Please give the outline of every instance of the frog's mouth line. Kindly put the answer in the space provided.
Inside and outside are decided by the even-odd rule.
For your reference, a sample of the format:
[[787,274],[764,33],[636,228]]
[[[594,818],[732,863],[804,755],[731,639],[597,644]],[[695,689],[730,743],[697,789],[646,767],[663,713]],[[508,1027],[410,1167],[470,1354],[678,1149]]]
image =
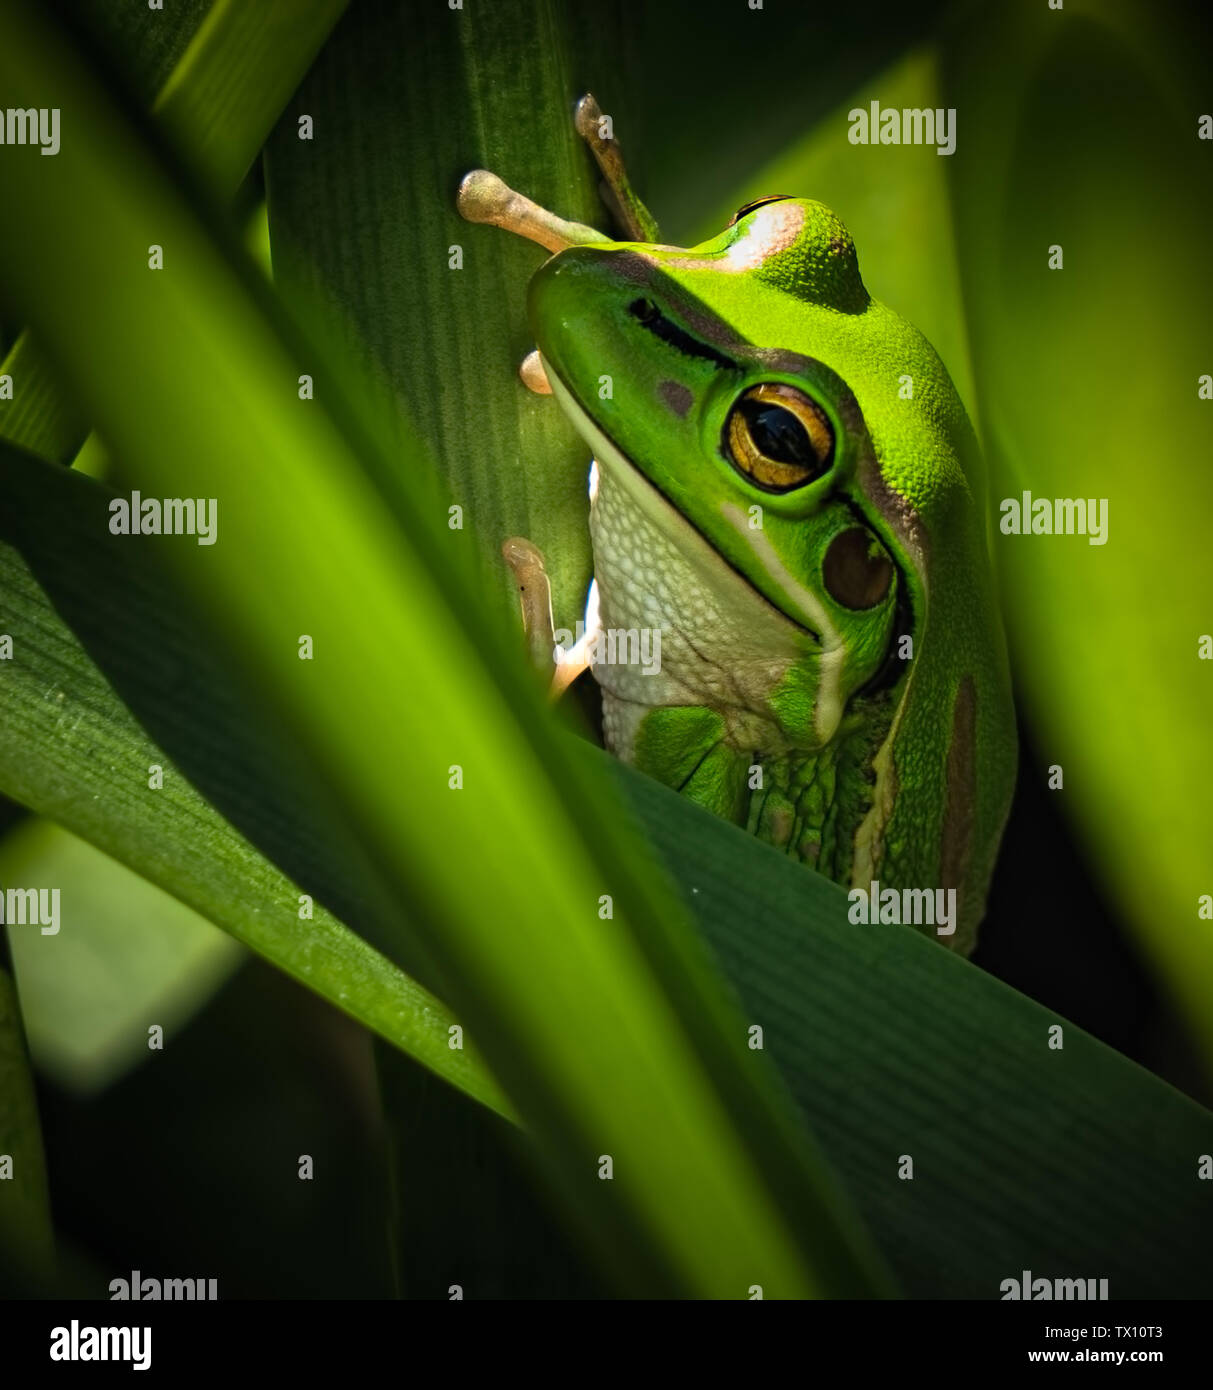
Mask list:
[[836,634],[827,630],[833,641],[823,641],[822,633],[784,611],[751,583],[676,506],[669,497],[634,464],[623,451],[592,419],[570,388],[544,358],[545,370],[555,396],[590,447],[600,466],[611,467],[645,515],[665,533],[684,528],[694,536],[715,568],[724,570],[772,615],[809,640],[828,657],[841,650],[842,645]]

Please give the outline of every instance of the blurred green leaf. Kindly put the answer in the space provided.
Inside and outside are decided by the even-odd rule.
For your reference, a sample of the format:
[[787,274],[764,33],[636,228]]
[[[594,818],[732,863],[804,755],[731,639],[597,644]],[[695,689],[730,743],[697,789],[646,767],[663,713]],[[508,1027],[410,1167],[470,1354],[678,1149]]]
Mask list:
[[38,1068],[61,1084],[80,1091],[99,1091],[148,1054],[148,1027],[160,1024],[166,1039],[189,1018],[238,964],[242,954],[232,939],[162,891],[71,834],[36,818],[23,824],[0,841],[0,884],[55,889],[60,892],[60,931],[45,937],[36,926],[10,929],[10,941],[31,1054]]
[[[174,139],[196,173],[224,194],[234,194],[276,119],[349,0],[216,0],[208,7],[195,4],[167,19],[163,11],[140,7],[126,11],[91,6],[93,21],[128,61],[124,64],[145,91],[151,89],[164,74],[152,110],[170,139]],[[63,388],[57,367],[28,332],[21,334],[0,364],[0,373],[13,378],[13,398],[0,403],[0,438],[65,465],[79,452],[89,428],[86,414]],[[189,41],[177,57],[177,48],[187,36]]]
[[[1198,638],[1210,630],[1208,596],[1213,590],[1213,550],[1199,537],[1200,520],[1213,508],[1213,479],[1207,461],[1213,405],[1198,398],[1198,378],[1213,364],[1213,301],[1206,208],[1190,191],[1208,183],[1208,147],[1195,133],[1208,75],[1199,69],[1194,21],[1176,5],[1067,4],[1064,22],[1048,11],[971,9],[946,46],[945,102],[959,110],[957,151],[950,161],[964,292],[994,483],[991,520],[998,526],[1000,498],[1106,499],[1108,531],[1104,546],[1079,536],[995,535],[1014,669],[1044,763],[1064,770],[1062,797],[1111,896],[1121,903],[1155,966],[1213,1057],[1213,923],[1198,916],[1199,897],[1210,892],[1208,848],[1213,796],[1208,761],[1213,662],[1198,660]],[[1062,247],[1064,270],[1048,267],[1053,246]]]
[[524,1133],[422,1070],[399,1052],[381,1044],[376,1047],[376,1073],[383,1099],[384,1121],[389,1133],[394,1194],[393,1215],[401,1296],[408,1299],[447,1298],[451,1284],[459,1285],[468,1299],[583,1299],[611,1297],[613,1290],[584,1251],[584,1242],[557,1210]]
[[[0,631],[13,637],[14,657],[0,666],[7,716],[0,728],[0,790],[59,823],[184,903],[470,1094],[501,1112],[510,1110],[473,1048],[449,1048],[450,1011],[338,921],[322,902],[357,924],[369,910],[359,885],[358,847],[342,843],[338,827],[301,824],[296,809],[303,801],[288,764],[274,761],[232,692],[230,676],[195,633],[183,629],[179,605],[132,539],[111,535],[106,524],[109,494],[75,470],[66,471],[0,446]],[[301,891],[316,897],[315,917],[304,926],[298,917]],[[164,767],[164,788],[148,790],[149,768]],[[251,845],[247,835],[288,868],[285,875]],[[337,844],[347,880],[336,886]]]
[[148,5],[115,5],[112,0],[71,0],[70,16],[79,18],[88,37],[102,49],[105,61],[112,65],[133,97],[142,106],[150,107],[174,68],[197,35],[209,12],[214,8],[215,0],[172,0],[170,8],[157,10]]
[[0,430],[4,439],[60,463],[68,464],[82,447],[88,432],[88,425],[75,405],[64,393],[56,369],[28,333],[23,330],[0,366],[0,375],[12,376],[13,398],[0,404]]
[[348,5],[347,0],[214,0],[193,41],[169,74],[153,105],[153,114],[191,167],[195,167],[220,196],[233,194],[259,154],[264,141]]
[[[0,71],[17,98],[32,90],[61,107],[74,136],[47,170],[0,150],[0,188],[11,214],[0,226],[14,299],[53,348],[127,473],[146,494],[220,498],[220,544],[159,546],[189,601],[207,615],[255,705],[276,721],[279,745],[293,740],[310,795],[358,835],[370,866],[368,933],[395,959],[416,958],[461,1014],[532,1133],[552,1175],[631,1291],[742,1297],[756,1279],[775,1297],[868,1292],[885,1286],[872,1250],[763,1062],[745,1049],[744,1031],[684,918],[623,826],[603,779],[570,762],[557,780],[560,750],[504,635],[485,622],[481,604],[460,578],[457,547],[435,518],[386,510],[375,479],[388,467],[373,419],[362,422],[329,386],[323,356],[281,324],[255,271],[206,233],[165,172],[55,35],[22,6],[13,10]],[[166,250],[165,270],[150,273],[145,257],[149,224]],[[314,369],[321,399],[301,400],[297,380]],[[315,637],[315,661],[299,662],[299,634]],[[601,1155],[613,1157],[614,1181],[599,1180]],[[451,765],[464,769],[464,788],[450,789]]]
[[[393,1296],[382,1125],[368,1033],[270,965],[249,957],[165,1048],[98,1095],[85,1099],[51,1085],[39,1088],[43,1130],[52,1168],[59,1253],[53,1297],[110,1298],[109,1281],[137,1269],[153,1276],[194,1269],[217,1280],[219,1299],[380,1299]],[[81,1267],[63,1237],[87,1240],[88,1264]],[[301,1181],[300,1158],[311,1157],[313,1177]],[[207,1309],[182,1309],[187,1318]]]
[[[871,0],[862,6],[768,5],[757,11],[741,0],[697,0],[692,8],[679,4],[629,5],[620,38],[604,40],[597,5],[590,0],[571,5],[577,18],[579,71],[592,65],[594,90],[612,114],[640,192],[659,220],[663,238],[680,245],[721,229],[716,210],[727,206],[726,222],[735,210],[734,191],[815,131],[828,135],[840,106],[915,47],[930,41],[950,0],[920,0],[911,6],[892,0]],[[786,191],[821,198],[812,188]]]
[[6,947],[5,929],[0,928],[0,1161],[7,1169],[0,1187],[0,1263],[15,1269],[21,1277],[36,1280],[46,1277],[52,1264],[54,1247],[40,1125],[18,998]]
[[867,109],[875,99],[885,108],[934,108],[940,104],[935,52],[922,47],[907,54],[846,98],[809,132],[767,159],[726,195],[698,231],[704,239],[719,232],[744,203],[777,192],[816,199],[833,209],[844,221],[858,249],[860,267],[867,289],[924,332],[943,360],[972,418],[977,422],[946,178],[948,157],[941,157],[934,146],[851,145],[847,112],[856,107]]

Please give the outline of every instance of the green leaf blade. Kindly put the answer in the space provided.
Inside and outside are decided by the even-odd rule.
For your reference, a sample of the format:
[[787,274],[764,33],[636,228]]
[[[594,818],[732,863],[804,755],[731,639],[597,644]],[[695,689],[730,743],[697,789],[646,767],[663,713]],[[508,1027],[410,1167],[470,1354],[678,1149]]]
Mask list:
[[[169,134],[177,140],[199,175],[229,197],[234,194],[283,107],[349,0],[257,0],[216,0],[192,31],[188,44],[172,64],[156,60],[160,45],[150,41],[145,59],[149,69],[166,73],[152,108]],[[0,438],[49,460],[68,465],[79,451],[89,430],[89,416],[63,387],[59,369],[28,332],[21,333],[0,365],[0,374],[13,378],[13,400],[0,402]],[[132,35],[129,16],[101,13],[94,18],[126,48],[153,31],[167,29],[158,11],[147,11]],[[184,18],[177,16],[174,28],[179,41]]]

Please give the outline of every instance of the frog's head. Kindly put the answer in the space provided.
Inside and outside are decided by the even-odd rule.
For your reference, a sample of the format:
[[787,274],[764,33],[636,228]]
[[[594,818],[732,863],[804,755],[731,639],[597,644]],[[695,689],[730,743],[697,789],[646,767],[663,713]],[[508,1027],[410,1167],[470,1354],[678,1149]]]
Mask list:
[[[899,634],[913,635],[915,657],[926,625],[928,592],[936,579],[961,608],[976,603],[988,581],[982,526],[972,524],[982,505],[972,430],[946,371],[922,334],[868,294],[860,275],[854,244],[840,218],[817,201],[777,195],[744,206],[720,235],[693,248],[612,240],[593,229],[561,221],[481,170],[460,186],[460,211],[471,220],[493,222],[536,240],[554,252],[530,281],[529,313],[545,380],[594,451],[604,477],[613,474],[659,527],[663,520],[688,522],[731,572],[794,624],[831,673],[832,699],[817,702],[817,733],[825,739],[853,694],[895,684],[904,670]],[[958,627],[965,619],[935,605],[937,618]]]
[[746,206],[721,235],[690,250],[642,243],[602,242],[563,249],[543,265],[530,283],[530,319],[548,379],[562,404],[590,442],[603,470],[635,469],[757,591],[838,658],[837,709],[856,691],[895,681],[901,670],[895,637],[920,628],[928,579],[928,535],[949,533],[946,512],[956,505],[973,506],[963,467],[972,434],[941,362],[919,332],[869,296],[860,276],[853,241],[840,220],[819,202],[780,196]]

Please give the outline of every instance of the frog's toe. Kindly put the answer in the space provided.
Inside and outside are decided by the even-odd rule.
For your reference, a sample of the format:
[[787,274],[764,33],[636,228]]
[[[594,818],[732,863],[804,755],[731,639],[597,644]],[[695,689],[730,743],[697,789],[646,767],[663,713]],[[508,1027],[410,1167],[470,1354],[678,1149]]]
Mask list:
[[519,376],[527,389],[537,394],[552,395],[552,388],[547,376],[540,354],[536,348],[526,355],[519,367]]

